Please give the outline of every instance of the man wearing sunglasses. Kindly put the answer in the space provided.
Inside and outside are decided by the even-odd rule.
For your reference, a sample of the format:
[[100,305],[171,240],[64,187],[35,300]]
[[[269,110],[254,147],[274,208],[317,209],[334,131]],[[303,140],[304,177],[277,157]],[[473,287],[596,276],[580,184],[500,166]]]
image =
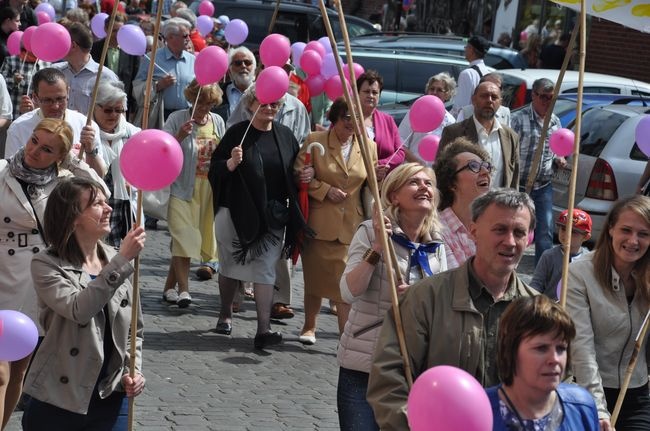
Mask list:
[[217,108],[216,112],[226,121],[234,111],[246,89],[255,81],[256,60],[254,55],[247,47],[241,46],[229,51],[229,65],[228,72],[230,79],[229,83],[220,85],[223,92],[223,100],[221,105]]
[[519,185],[519,139],[515,132],[509,127],[500,123],[496,118],[496,113],[501,105],[501,89],[494,82],[484,81],[477,86],[472,97],[474,111],[472,116],[460,122],[447,126],[443,130],[439,146],[439,151],[459,137],[464,137],[473,143],[485,149],[490,155],[491,162],[493,166],[491,187],[505,187],[518,189]]
[[[525,191],[541,134],[545,118],[548,114],[550,118],[549,127],[543,145],[542,155],[535,180],[530,195],[535,204],[537,222],[535,232],[535,265],[538,262],[543,252],[552,247],[553,233],[553,222],[552,205],[553,191],[552,186],[553,166],[555,158],[549,146],[549,136],[556,130],[562,127],[559,118],[549,109],[554,89],[554,83],[545,77],[534,81],[532,88],[532,101],[530,105],[514,113],[511,120],[513,129],[519,135],[520,143],[521,178],[520,183],[520,190]],[[556,162],[561,165],[567,164],[563,158],[558,158]]]

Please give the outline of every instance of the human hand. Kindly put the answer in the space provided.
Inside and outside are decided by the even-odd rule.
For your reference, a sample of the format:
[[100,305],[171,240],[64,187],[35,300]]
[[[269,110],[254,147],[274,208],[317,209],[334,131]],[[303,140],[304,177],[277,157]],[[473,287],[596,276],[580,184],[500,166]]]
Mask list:
[[404,283],[402,283],[396,287],[397,289],[397,294],[400,295],[404,294],[409,287],[409,285]]
[[315,176],[315,171],[313,167],[311,166],[305,166],[299,176],[299,181],[303,183],[309,183]]
[[227,160],[227,167],[231,172],[233,171],[242,163],[243,159],[243,149],[239,146],[235,146],[231,151],[231,158]]
[[14,75],[14,81],[16,84],[20,84],[23,80],[24,79],[23,75],[17,72]]
[[180,129],[177,135],[177,139],[180,143],[182,141],[188,136],[192,133],[193,128],[194,120],[191,119],[186,122],[182,124]]
[[600,419],[599,424],[600,422],[600,430],[603,431],[615,431],[615,429],[611,424],[610,419]]
[[21,98],[19,106],[19,112],[22,114],[28,112],[29,112],[35,109],[35,106],[33,101],[29,96],[25,95],[24,94]]
[[83,151],[92,151],[94,148],[95,131],[91,125],[87,125],[82,128],[80,135],[80,142],[82,146]]
[[162,78],[156,83],[157,91],[162,91],[171,86],[176,84],[176,78],[173,74],[168,74]]
[[556,157],[554,160],[556,165],[560,168],[565,168],[567,164],[566,158],[564,157]]
[[127,233],[121,243],[119,253],[128,260],[131,260],[138,256],[141,251],[144,247],[146,236],[145,229],[141,226],[137,226]]
[[142,374],[136,372],[133,378],[126,374],[122,376],[122,384],[125,390],[127,397],[133,397],[137,396],[142,393],[145,385],[145,380]]
[[330,188],[327,193],[326,197],[331,201],[335,203],[339,203],[343,201],[347,197],[347,193],[340,189],[336,187],[330,187]]
[[380,223],[379,213],[377,205],[375,204],[372,218],[373,224],[373,228],[375,235],[375,239],[373,243],[372,248],[380,254],[383,250],[383,245],[381,239],[381,228],[385,229],[387,235],[389,238],[392,234],[392,225],[390,219],[386,216],[383,217],[383,223],[384,224]]
[[387,174],[389,169],[389,165],[377,165],[375,168],[376,173],[377,181],[382,181],[385,177]]

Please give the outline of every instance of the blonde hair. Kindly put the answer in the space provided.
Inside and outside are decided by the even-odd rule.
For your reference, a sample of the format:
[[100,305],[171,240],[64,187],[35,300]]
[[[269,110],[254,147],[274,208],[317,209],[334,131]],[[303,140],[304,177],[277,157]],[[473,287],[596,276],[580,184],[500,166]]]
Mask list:
[[[184,96],[192,105],[197,104],[201,104],[217,106],[221,104],[223,93],[219,85],[215,83],[203,86],[199,86],[197,80],[193,79],[184,90]],[[197,98],[197,94],[199,94],[198,101]],[[200,88],[200,95],[199,93]]]
[[74,137],[72,129],[65,120],[52,118],[44,118],[38,123],[34,129],[34,132],[41,130],[51,133],[60,141],[62,146],[60,155],[63,156],[67,155],[71,150]]

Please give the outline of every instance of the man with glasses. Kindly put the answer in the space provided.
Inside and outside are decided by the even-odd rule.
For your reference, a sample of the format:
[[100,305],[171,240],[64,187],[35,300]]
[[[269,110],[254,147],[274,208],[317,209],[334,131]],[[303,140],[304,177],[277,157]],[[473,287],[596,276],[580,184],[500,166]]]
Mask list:
[[520,190],[525,191],[539,142],[545,117],[550,116],[549,127],[543,145],[542,155],[530,195],[535,204],[537,223],[535,231],[535,265],[539,260],[543,252],[553,246],[553,218],[552,209],[553,191],[552,184],[553,168],[554,161],[562,167],[567,163],[563,158],[556,158],[550,149],[549,142],[549,136],[556,130],[562,127],[559,118],[549,109],[554,89],[554,83],[545,77],[534,81],[532,88],[532,101],[530,105],[516,112],[512,117],[512,126],[515,132],[519,135],[521,170]]
[[502,187],[519,188],[519,139],[515,132],[507,126],[500,123],[496,118],[496,113],[501,104],[501,90],[495,83],[486,81],[479,84],[476,88],[472,97],[472,102],[474,109],[473,115],[465,120],[448,126],[443,130],[439,146],[439,151],[459,137],[464,137],[473,143],[483,148],[490,154],[490,158],[493,165],[492,176],[492,187]]
[[[99,176],[103,178],[106,172],[106,167],[103,161],[102,146],[100,140],[100,132],[97,124],[93,121],[90,125],[86,126],[87,117],[81,113],[67,108],[69,93],[69,88],[64,75],[59,69],[50,67],[39,70],[32,78],[33,100],[27,96],[23,96],[22,104],[33,109],[14,120],[7,131],[7,139],[4,157],[8,158],[15,154],[18,150],[26,145],[36,126],[43,118],[49,118],[64,119],[72,129],[74,137],[71,152],[81,152],[89,166],[95,170]],[[34,105],[39,107],[34,109]]]
[[242,46],[229,50],[229,65],[228,72],[230,79],[230,83],[220,85],[223,92],[223,99],[222,104],[215,110],[226,122],[234,111],[246,89],[255,81],[256,60],[254,55],[247,47]]
[[[500,124],[511,127],[511,111],[507,106],[500,105],[495,114],[495,118],[498,120]],[[480,79],[479,83],[486,82],[492,82],[502,89],[502,76],[497,72],[492,72],[485,75]],[[474,111],[473,105],[469,104],[461,109],[457,116],[456,121],[460,122],[472,116]]]

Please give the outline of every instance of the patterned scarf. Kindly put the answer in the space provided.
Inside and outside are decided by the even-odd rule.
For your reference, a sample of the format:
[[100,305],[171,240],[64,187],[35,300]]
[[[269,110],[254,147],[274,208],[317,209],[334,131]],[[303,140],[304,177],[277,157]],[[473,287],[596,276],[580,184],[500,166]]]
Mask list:
[[57,165],[54,164],[47,168],[43,169],[37,169],[26,166],[24,162],[24,148],[21,148],[16,154],[9,159],[9,168],[12,175],[16,178],[30,185],[43,186],[54,180],[58,175]]

